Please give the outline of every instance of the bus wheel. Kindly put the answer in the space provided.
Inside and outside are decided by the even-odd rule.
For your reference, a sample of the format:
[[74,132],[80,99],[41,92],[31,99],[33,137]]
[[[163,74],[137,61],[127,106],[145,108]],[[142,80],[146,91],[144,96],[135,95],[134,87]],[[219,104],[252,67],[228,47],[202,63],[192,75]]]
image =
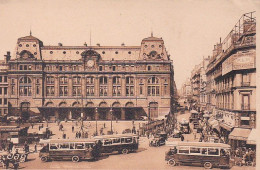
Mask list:
[[122,152],[124,154],[128,154],[129,150],[128,152],[128,149],[123,149]]
[[176,161],[174,159],[170,159],[168,162],[168,164],[170,164],[172,166],[176,166]]
[[47,162],[48,160],[49,159],[45,156],[41,157],[41,159],[42,162]]
[[210,162],[205,162],[204,164],[204,168],[207,169],[211,169],[212,167],[212,163]]
[[15,154],[13,158],[14,160],[18,160],[20,156],[18,155],[20,154]]
[[79,162],[79,160],[80,160],[78,156],[73,156],[72,158],[72,162]]
[[20,158],[20,162],[25,162],[26,160],[26,155],[22,154]]

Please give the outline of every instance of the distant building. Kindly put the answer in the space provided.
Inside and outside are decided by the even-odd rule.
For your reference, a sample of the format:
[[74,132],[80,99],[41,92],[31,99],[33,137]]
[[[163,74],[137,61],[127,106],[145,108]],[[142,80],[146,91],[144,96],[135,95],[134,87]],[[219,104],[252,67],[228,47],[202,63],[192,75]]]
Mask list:
[[[26,120],[31,114],[41,115],[47,118],[54,117],[61,120],[68,119],[76,119],[80,117],[87,119],[98,119],[103,120],[114,118],[125,120],[136,119],[144,115],[148,116],[152,119],[157,119],[171,113],[174,93],[173,86],[173,65],[167,52],[162,38],[150,37],[143,39],[140,46],[103,46],[99,44],[95,46],[63,46],[60,42],[58,46],[45,46],[42,41],[31,35],[18,39],[14,57],[10,58],[10,53],[2,65],[4,67],[0,73],[0,94],[2,88],[2,114],[6,114],[9,110],[9,115],[22,115]],[[4,92],[8,86],[8,95]]]

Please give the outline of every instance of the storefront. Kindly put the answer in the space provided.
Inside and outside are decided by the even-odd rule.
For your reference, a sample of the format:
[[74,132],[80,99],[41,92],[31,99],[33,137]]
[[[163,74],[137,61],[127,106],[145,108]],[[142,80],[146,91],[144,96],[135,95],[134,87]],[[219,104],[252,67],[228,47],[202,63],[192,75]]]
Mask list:
[[232,132],[229,135],[230,144],[232,149],[234,150],[239,147],[246,147],[247,142],[249,135],[251,131],[251,129],[239,128],[234,128]]

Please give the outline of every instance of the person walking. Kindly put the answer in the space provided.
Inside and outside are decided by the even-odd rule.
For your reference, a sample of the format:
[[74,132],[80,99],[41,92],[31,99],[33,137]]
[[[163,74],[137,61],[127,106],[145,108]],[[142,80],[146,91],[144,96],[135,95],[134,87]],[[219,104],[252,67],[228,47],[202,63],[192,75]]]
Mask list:
[[78,138],[78,132],[76,132],[76,138]]
[[81,132],[79,132],[78,137],[81,138]]
[[184,141],[184,137],[185,136],[181,135],[181,141]]
[[34,148],[34,152],[37,153],[37,144],[35,142]]
[[74,132],[74,125],[72,125],[72,132]]

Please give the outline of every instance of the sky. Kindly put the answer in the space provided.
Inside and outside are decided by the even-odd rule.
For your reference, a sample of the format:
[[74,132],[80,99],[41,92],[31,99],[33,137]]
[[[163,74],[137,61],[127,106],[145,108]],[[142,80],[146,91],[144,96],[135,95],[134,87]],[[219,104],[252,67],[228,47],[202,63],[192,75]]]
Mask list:
[[90,31],[91,33],[91,44],[94,45],[98,43],[102,45],[119,45],[124,42],[127,45],[141,45],[141,40],[150,36],[152,31],[155,37],[162,37],[165,43],[166,48],[173,61],[175,76],[175,80],[178,90],[189,76],[195,65],[200,63],[204,57],[212,55],[213,46],[219,41],[220,37],[225,38],[242,15],[244,13],[255,11],[260,7],[260,1],[256,0],[194,0],[100,0],[98,1],[89,0],[0,0],[0,58],[1,60],[8,50],[14,58],[14,50],[18,38],[29,35],[31,29],[32,35],[43,41],[44,45],[57,45],[60,41],[64,45],[82,45],[85,43],[90,44]]

